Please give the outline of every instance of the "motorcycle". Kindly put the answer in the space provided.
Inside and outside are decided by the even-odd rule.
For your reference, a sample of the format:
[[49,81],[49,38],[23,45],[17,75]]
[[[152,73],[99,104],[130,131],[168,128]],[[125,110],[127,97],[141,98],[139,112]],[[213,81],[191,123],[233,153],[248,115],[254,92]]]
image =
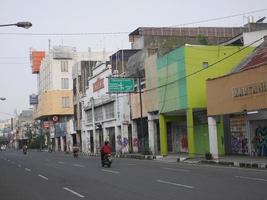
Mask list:
[[26,155],[27,153],[27,148],[23,148],[23,154]]
[[112,160],[111,155],[112,154],[108,154],[104,155],[104,157],[102,163],[102,167],[107,166],[107,167],[111,167]]

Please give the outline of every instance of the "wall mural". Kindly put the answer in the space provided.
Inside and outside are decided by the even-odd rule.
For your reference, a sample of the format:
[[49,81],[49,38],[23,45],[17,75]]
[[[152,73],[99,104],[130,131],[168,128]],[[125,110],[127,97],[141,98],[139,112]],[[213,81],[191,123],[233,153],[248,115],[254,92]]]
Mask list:
[[231,140],[231,150],[233,154],[249,154],[249,140],[247,134],[246,125],[246,121],[245,116],[241,115],[236,115],[238,116],[233,116],[230,118],[230,122]]
[[232,153],[237,154],[248,154],[248,139],[243,137],[239,137],[232,135],[231,142]]
[[117,138],[117,144],[120,146],[121,150],[125,148],[127,148],[128,142],[129,144],[128,138],[124,137],[123,139],[121,135],[118,135]]
[[255,154],[258,156],[267,156],[267,126],[263,127],[263,129],[261,126],[257,127],[255,131],[255,135],[251,142],[252,142],[253,152]]

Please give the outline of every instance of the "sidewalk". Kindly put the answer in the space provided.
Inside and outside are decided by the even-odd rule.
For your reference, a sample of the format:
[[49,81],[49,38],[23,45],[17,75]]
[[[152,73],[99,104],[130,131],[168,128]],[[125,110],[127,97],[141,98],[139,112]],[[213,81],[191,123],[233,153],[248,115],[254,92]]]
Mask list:
[[220,159],[210,160],[204,160],[206,159],[201,160],[201,163],[210,164],[216,164],[220,165],[233,166],[247,168],[254,168],[267,169],[267,157],[261,157],[243,156],[237,156],[232,155],[228,156],[222,156],[218,158]]
[[[149,155],[143,155],[139,153],[135,153],[131,154],[123,154],[119,155],[119,154],[114,155],[115,158],[121,158],[138,159],[155,160],[153,161],[168,163],[174,163],[181,162],[193,164],[207,164],[218,165],[231,166],[247,168],[252,168],[267,169],[267,157],[256,157],[248,156],[236,155],[238,156],[232,155],[222,156],[218,159],[208,160],[205,159],[204,155],[195,156],[194,158],[189,158],[189,154],[171,154],[167,156],[162,157],[164,156],[156,155],[157,156]],[[87,154],[81,153],[81,155],[86,156],[98,156],[95,154]]]

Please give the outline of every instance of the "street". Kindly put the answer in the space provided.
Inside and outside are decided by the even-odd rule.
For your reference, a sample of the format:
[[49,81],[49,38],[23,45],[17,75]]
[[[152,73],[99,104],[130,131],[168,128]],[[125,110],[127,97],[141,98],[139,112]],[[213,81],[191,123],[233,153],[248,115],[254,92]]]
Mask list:
[[263,200],[267,198],[267,170],[261,170],[236,168],[208,165],[198,165],[182,163],[169,163],[158,161],[114,158],[111,168],[101,168],[99,157],[90,157],[80,156],[74,159],[70,154],[29,151],[27,155],[23,155],[21,151],[16,151],[9,150],[0,152],[0,200],[54,200],[91,199],[98,200],[102,199],[117,200],[165,200],[184,199],[189,200],[194,199],[217,200],[234,199]]

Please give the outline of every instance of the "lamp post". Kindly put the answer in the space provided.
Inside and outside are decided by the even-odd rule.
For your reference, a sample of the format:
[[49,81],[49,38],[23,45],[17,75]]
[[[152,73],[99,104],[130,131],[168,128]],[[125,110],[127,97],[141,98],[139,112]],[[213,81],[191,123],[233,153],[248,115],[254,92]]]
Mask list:
[[33,23],[29,22],[25,21],[27,22],[19,22],[12,24],[4,24],[0,25],[0,27],[9,26],[15,26],[27,29],[31,27],[33,25],[31,24]]

